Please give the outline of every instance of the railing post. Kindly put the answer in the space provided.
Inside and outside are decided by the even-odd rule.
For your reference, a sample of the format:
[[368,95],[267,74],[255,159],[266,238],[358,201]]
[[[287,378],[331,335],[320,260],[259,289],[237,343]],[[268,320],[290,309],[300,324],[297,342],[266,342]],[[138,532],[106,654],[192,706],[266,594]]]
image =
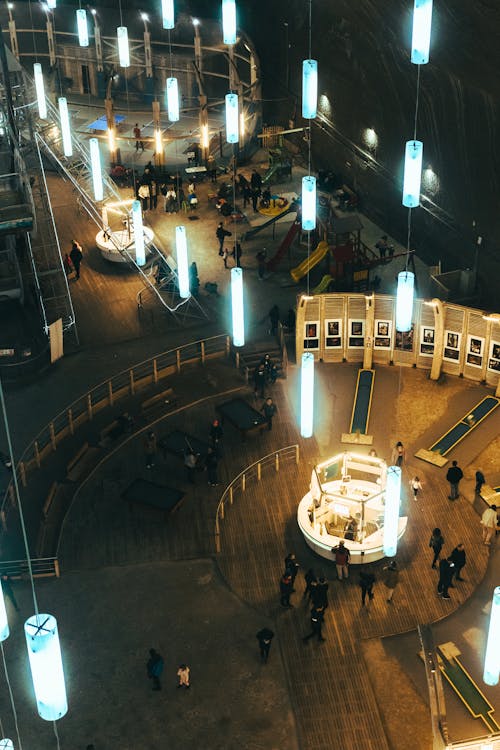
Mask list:
[[234,487],[230,486],[229,491],[229,497],[230,503],[232,506],[233,502],[233,488]]
[[16,501],[13,484],[12,482],[9,486],[9,495],[10,503],[12,508],[16,507],[16,504],[15,499]]
[[299,463],[299,446],[300,445],[296,444],[295,449],[295,459],[297,466]]
[[1,511],[0,512],[0,522],[4,531],[7,532],[7,526],[6,519],[6,515],[4,510],[3,510]]
[[236,369],[239,369],[240,365],[240,356],[238,351],[236,351],[235,354],[235,363]]
[[276,472],[278,472],[280,467],[279,456],[279,455],[277,452],[275,455],[275,468]]
[[226,339],[225,346],[226,356],[229,356],[230,352],[230,336],[228,335],[227,334]]
[[57,447],[54,426],[53,422],[49,422],[49,431],[51,443],[53,450],[55,451]]
[[201,361],[203,365],[205,362],[205,342],[203,341],[201,341]]
[[22,484],[24,488],[27,486],[26,475],[25,464],[21,460],[18,464],[18,467]]
[[153,380],[154,384],[157,384],[158,382],[158,373],[157,362],[156,357],[153,361]]
[[111,380],[109,380],[108,383],[108,397],[109,405],[113,407],[114,402],[113,385]]
[[260,482],[261,478],[261,466],[260,461],[257,465],[257,478]]
[[39,450],[38,441],[34,441],[34,451],[35,461],[38,469],[39,468],[40,468],[41,463]]
[[59,563],[57,558],[54,558],[54,567],[55,575],[58,579],[60,576],[60,570]]
[[176,352],[176,368],[178,373],[180,372],[181,368],[181,356],[180,349],[177,349]]
[[246,475],[244,474],[242,474],[242,490],[243,492],[246,491]]
[[248,386],[249,378],[249,370],[248,366],[246,366],[244,372],[245,380],[245,382]]
[[73,413],[71,408],[69,408],[67,414],[70,433],[72,435],[74,434],[74,430]]
[[87,412],[89,420],[92,420],[93,416],[92,397],[91,393],[87,393]]
[[130,395],[134,395],[135,392],[134,375],[133,369],[129,369],[129,377]]

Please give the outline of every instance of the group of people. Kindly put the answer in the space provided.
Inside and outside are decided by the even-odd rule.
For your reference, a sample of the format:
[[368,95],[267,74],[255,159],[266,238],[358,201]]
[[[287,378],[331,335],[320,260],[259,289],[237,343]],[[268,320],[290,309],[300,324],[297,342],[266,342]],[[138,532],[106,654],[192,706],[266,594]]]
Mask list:
[[[152,688],[154,691],[158,691],[162,689],[161,679],[164,671],[164,659],[153,647],[149,651],[149,658],[146,664],[147,677],[152,680],[153,685]],[[176,676],[177,674],[178,682],[177,687],[188,689],[190,688],[190,667],[185,664],[180,664],[177,669]]]
[[464,581],[460,574],[466,563],[466,554],[463,542],[458,544],[447,557],[441,557],[441,553],[445,540],[440,528],[436,527],[432,532],[429,543],[429,547],[433,550],[433,558],[431,568],[435,570],[439,561],[439,577],[437,587],[437,594],[444,599],[449,599],[451,598],[448,592],[449,588],[454,588],[453,579],[460,581]]
[[272,360],[269,354],[266,354],[255,368],[253,373],[254,393],[255,398],[260,397],[265,399],[265,390],[266,386],[275,384],[278,376],[278,364]]
[[219,244],[218,251],[219,256],[223,258],[224,265],[225,269],[229,268],[228,263],[229,256],[235,260],[236,267],[241,268],[241,257],[243,253],[241,243],[235,239],[232,245],[232,250],[225,246],[225,242],[226,238],[231,237],[232,233],[228,230],[224,228],[223,222],[219,222],[215,234]]

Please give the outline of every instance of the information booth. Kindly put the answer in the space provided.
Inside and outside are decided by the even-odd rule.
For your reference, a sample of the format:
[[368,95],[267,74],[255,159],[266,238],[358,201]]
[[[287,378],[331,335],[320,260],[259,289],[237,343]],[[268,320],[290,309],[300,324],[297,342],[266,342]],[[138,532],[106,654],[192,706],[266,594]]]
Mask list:
[[[344,452],[313,467],[309,492],[302,499],[298,508],[298,524],[309,547],[324,558],[334,560],[332,549],[343,539],[351,554],[350,564],[372,563],[384,557],[384,525],[385,495],[387,479],[387,465],[383,460],[373,456]],[[406,531],[407,517],[399,517],[397,537],[398,541]]]

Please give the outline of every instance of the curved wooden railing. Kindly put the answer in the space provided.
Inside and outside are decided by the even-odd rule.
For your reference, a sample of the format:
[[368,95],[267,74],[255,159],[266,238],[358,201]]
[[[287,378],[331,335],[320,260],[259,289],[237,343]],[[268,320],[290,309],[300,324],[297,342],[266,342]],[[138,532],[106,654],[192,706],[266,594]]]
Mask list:
[[232,505],[234,500],[235,493],[239,492],[244,493],[249,481],[261,481],[263,471],[272,467],[276,473],[279,471],[282,463],[292,460],[298,465],[299,459],[299,447],[297,443],[283,448],[266,455],[247,467],[234,478],[225,490],[218,504],[215,520],[215,547],[216,553],[221,553],[220,530],[220,521],[224,519],[226,504]]

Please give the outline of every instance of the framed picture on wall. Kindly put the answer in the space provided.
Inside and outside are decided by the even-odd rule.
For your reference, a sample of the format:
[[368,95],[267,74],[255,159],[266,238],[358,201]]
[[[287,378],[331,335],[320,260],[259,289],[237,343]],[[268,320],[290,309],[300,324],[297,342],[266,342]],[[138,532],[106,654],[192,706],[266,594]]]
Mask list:
[[325,320],[325,348],[339,348],[342,344],[342,323],[341,319],[332,319],[328,320]]
[[382,320],[375,320],[375,328],[374,347],[381,349],[391,349],[391,327],[392,325],[390,321]]
[[500,343],[498,342],[492,341],[490,347],[490,355],[488,361],[488,369],[495,372],[500,372]]
[[414,329],[413,324],[409,332],[402,332],[396,331],[395,338],[395,349],[403,351],[413,351],[414,335]]
[[467,341],[467,346],[466,363],[475,367],[482,367],[483,359],[483,353],[485,341],[484,338],[469,335]]
[[451,360],[452,361],[458,361],[460,353],[459,350],[446,347],[445,347],[443,355],[443,359]]
[[434,355],[435,341],[435,328],[427,326],[420,326],[420,356],[428,356],[430,357]]
[[364,320],[349,320],[349,347],[352,348],[364,347]]
[[456,332],[446,330],[444,334],[445,347],[443,353],[443,359],[456,362],[459,360],[460,354],[460,350],[461,334]]
[[304,350],[312,350],[319,349],[319,335],[320,325],[319,321],[309,321],[305,322],[304,331],[304,343],[303,341]]

